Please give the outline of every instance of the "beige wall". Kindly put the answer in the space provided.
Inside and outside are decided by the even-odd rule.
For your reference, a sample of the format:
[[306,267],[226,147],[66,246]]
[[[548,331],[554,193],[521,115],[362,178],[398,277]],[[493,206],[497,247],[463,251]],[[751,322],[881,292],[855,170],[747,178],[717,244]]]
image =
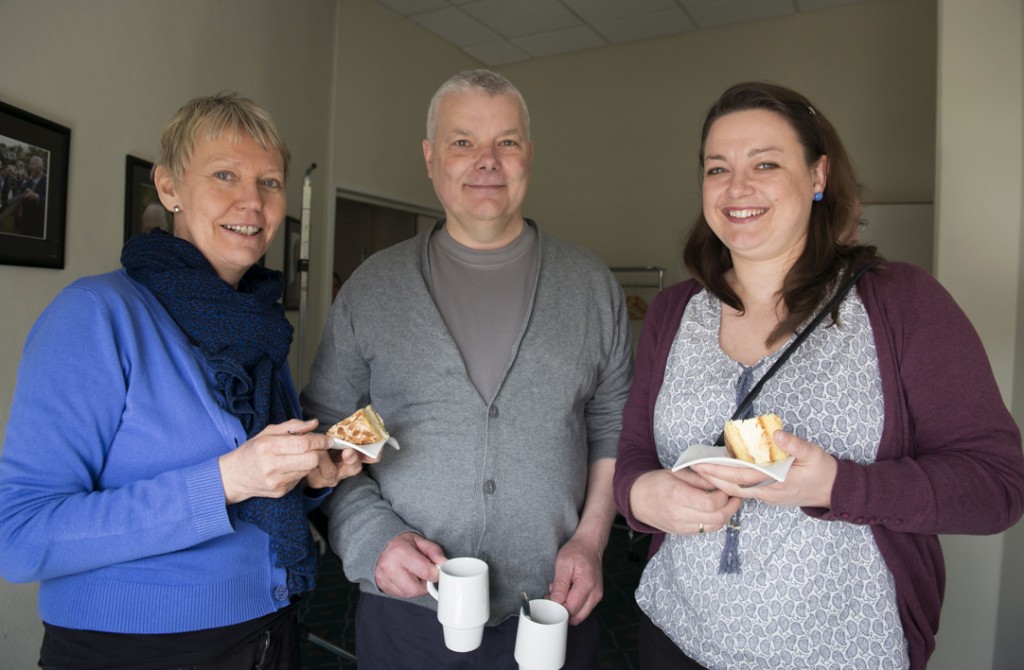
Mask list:
[[[1019,0],[978,0],[969,4],[956,0],[939,0],[938,87],[936,275],[966,311],[982,337],[1007,404],[1014,408],[1020,425],[1024,406],[1022,333],[1024,297],[1021,293],[1024,161],[1024,7]],[[1016,670],[1024,666],[1024,637],[1020,634],[1024,615],[1024,588],[1019,577],[1024,531],[1019,525],[1003,535],[983,538],[942,537],[949,579],[933,669],[990,668]]]
[[[117,268],[123,237],[123,217],[125,154],[153,160],[163,122],[188,98],[231,88],[255,99],[274,115],[292,149],[294,173],[289,185],[289,215],[299,216],[301,173],[312,160],[329,169],[329,137],[332,97],[336,1],[324,0],[285,3],[268,0],[96,0],[88,3],[53,0],[4,0],[0,9],[0,42],[3,46],[3,75],[0,79],[0,100],[72,128],[65,270],[0,266],[0,442],[4,435],[21,348],[30,325],[58,291],[75,278]],[[12,585],[0,579],[0,668],[34,668],[42,630],[35,610],[36,585]],[[268,254],[268,266],[281,267],[283,246],[277,243]]]

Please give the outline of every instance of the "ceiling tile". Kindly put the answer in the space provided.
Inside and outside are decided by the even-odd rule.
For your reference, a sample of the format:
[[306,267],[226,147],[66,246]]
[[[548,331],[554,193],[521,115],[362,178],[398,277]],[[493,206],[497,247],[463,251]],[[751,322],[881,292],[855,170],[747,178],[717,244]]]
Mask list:
[[798,9],[802,11],[809,11],[863,2],[865,0],[795,0]]
[[464,11],[503,36],[510,38],[580,26],[582,22],[557,0],[480,0],[460,6]]
[[679,8],[672,10],[600,23],[592,27],[611,43],[624,43],[649,39],[687,32],[695,30],[696,26]]
[[460,10],[452,7],[444,9],[413,15],[409,18],[444,39],[457,46],[462,47],[498,41],[501,37]]
[[449,7],[447,0],[376,0],[380,3],[405,16],[416,13]]
[[800,12],[878,0],[376,0],[488,65],[516,62],[531,58],[648,39],[697,30],[788,15]]
[[496,66],[528,60],[530,55],[510,42],[501,39],[501,41],[470,46],[462,49],[468,54],[487,66]]
[[687,3],[687,10],[699,28],[703,29],[794,14],[796,10],[792,0],[716,0],[712,2],[705,2],[697,4]]
[[678,5],[672,0],[562,0],[562,3],[568,7],[586,22],[590,24],[597,24],[670,10],[678,10]]
[[603,47],[608,44],[592,29],[585,27],[579,27],[516,38],[510,40],[534,57],[540,57]]

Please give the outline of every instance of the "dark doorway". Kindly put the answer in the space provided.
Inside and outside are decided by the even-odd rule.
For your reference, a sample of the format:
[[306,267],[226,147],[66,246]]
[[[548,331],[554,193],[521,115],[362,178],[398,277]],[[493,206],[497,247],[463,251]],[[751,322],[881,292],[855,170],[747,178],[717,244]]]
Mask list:
[[339,195],[336,202],[334,258],[334,271],[337,276],[337,287],[344,283],[359,265],[372,254],[414,236],[426,227],[432,226],[438,215],[427,210],[382,203]]

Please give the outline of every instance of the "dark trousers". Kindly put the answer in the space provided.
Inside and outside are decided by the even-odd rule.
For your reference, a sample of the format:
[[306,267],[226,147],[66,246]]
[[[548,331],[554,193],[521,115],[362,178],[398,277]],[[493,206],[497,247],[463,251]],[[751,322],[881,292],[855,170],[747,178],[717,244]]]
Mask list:
[[[486,626],[482,643],[478,650],[462,653],[449,651],[444,644],[442,627],[434,610],[399,600],[362,593],[357,607],[355,649],[359,670],[422,670],[426,668],[442,670],[517,670],[514,652],[518,618],[512,617],[495,626]],[[593,615],[579,625],[568,628],[565,670],[596,670],[600,632],[597,616]]]
[[121,634],[63,628],[46,624],[39,665],[43,670],[300,670],[299,648],[301,636],[298,621],[298,609],[294,605],[285,610],[254,621],[227,627],[187,633],[148,635]]
[[639,623],[638,628],[639,670],[660,670],[670,668],[674,670],[707,670],[706,668],[690,658],[659,628],[644,613],[638,609]]

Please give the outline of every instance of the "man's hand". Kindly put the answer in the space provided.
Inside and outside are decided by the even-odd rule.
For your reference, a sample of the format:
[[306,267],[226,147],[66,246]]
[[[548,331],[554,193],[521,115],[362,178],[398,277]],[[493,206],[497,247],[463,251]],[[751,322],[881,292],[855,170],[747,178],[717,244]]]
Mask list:
[[375,579],[378,590],[389,595],[408,598],[426,595],[426,582],[433,582],[439,580],[439,571],[437,566],[447,560],[440,546],[413,532],[406,532],[400,534],[390,541],[379,558],[375,572]]
[[603,597],[602,554],[601,549],[573,536],[559,551],[556,557],[554,580],[549,587],[549,599],[565,606],[570,616],[569,623],[575,625],[586,619]]

